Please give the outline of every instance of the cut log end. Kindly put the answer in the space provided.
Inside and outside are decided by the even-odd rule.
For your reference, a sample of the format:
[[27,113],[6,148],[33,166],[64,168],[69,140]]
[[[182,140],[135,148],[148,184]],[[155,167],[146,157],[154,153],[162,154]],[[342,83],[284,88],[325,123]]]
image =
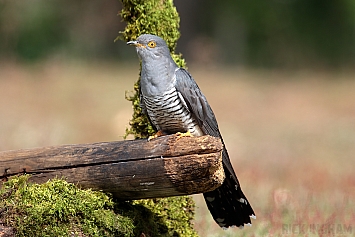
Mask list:
[[224,174],[221,159],[218,158],[218,155],[221,156],[221,153],[214,154],[196,155],[190,155],[181,159],[170,158],[168,159],[164,159],[164,167],[171,181],[178,191],[188,194],[192,194],[204,187],[202,192],[206,192],[214,190],[222,184],[225,177]]

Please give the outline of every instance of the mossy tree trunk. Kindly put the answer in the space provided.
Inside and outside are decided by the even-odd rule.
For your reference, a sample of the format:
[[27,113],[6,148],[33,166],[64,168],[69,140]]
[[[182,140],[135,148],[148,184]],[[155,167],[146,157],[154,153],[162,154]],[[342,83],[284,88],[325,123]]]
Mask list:
[[[147,1],[139,0],[122,0],[123,8],[120,14],[123,20],[127,22],[125,30],[117,37],[125,41],[135,40],[140,34],[153,34],[161,37],[166,41],[172,56],[178,66],[185,67],[185,61],[182,59],[181,54],[176,54],[174,53],[180,34],[178,29],[180,20],[177,12],[172,0],[145,0]],[[154,131],[149,122],[146,116],[143,115],[139,106],[139,78],[134,86],[135,94],[132,96],[127,96],[127,100],[131,101],[133,105],[133,116],[130,122],[131,128],[127,130],[126,135],[131,134],[138,138],[145,138],[154,133]]]
[[[180,19],[172,0],[121,0],[123,4],[123,8],[120,14],[122,19],[128,24],[122,33],[117,37],[125,41],[135,40],[140,34],[153,34],[161,37],[166,41],[172,56],[179,67],[186,67],[184,59],[181,56],[181,54],[175,54],[175,49],[180,36],[179,27]],[[177,197],[148,200],[144,200],[134,201],[135,204],[141,204],[153,211],[161,209],[161,205],[170,207],[182,205],[180,209],[170,210],[167,209],[164,213],[156,213],[161,216],[164,220],[167,220],[166,225],[169,229],[180,236],[198,236],[194,230],[191,222],[194,216],[194,203],[191,197]],[[143,115],[139,103],[139,78],[134,86],[135,94],[132,96],[126,96],[127,100],[131,101],[133,106],[133,114],[130,122],[131,128],[126,130],[126,135],[133,134],[135,138],[145,138],[151,135],[155,132],[152,127],[147,117]]]

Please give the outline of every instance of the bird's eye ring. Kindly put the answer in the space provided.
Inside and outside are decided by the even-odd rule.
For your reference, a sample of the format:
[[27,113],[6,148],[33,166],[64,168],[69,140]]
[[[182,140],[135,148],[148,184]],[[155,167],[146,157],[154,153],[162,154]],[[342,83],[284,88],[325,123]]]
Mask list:
[[156,42],[154,41],[150,41],[150,43],[149,41],[147,45],[149,46],[147,47],[154,48],[156,47]]

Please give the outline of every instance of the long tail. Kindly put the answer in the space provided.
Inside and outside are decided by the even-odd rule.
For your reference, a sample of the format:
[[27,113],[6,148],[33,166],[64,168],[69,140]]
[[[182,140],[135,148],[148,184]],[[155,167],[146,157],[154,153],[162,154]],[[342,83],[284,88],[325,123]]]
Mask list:
[[236,226],[241,228],[245,225],[251,225],[251,222],[250,218],[256,219],[255,214],[250,204],[245,196],[242,191],[237,178],[231,165],[227,151],[224,148],[223,155],[223,165],[226,177],[222,185],[218,188],[210,192],[204,193],[204,197],[209,210],[218,225],[223,228],[227,228],[232,226]]

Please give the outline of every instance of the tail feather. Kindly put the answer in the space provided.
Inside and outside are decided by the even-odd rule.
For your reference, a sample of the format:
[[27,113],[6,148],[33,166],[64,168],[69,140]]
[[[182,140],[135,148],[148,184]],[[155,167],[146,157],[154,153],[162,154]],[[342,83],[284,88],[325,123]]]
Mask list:
[[[203,194],[208,208],[213,217],[216,222],[220,227],[227,228],[233,226],[242,227],[245,225],[251,225],[251,218],[256,218],[253,210],[250,204],[242,191],[236,176],[231,166],[227,152],[225,151],[223,155],[223,161],[224,169],[226,177],[222,185],[218,188],[212,191]],[[229,162],[225,162],[227,158]],[[229,172],[232,171],[233,173]]]

